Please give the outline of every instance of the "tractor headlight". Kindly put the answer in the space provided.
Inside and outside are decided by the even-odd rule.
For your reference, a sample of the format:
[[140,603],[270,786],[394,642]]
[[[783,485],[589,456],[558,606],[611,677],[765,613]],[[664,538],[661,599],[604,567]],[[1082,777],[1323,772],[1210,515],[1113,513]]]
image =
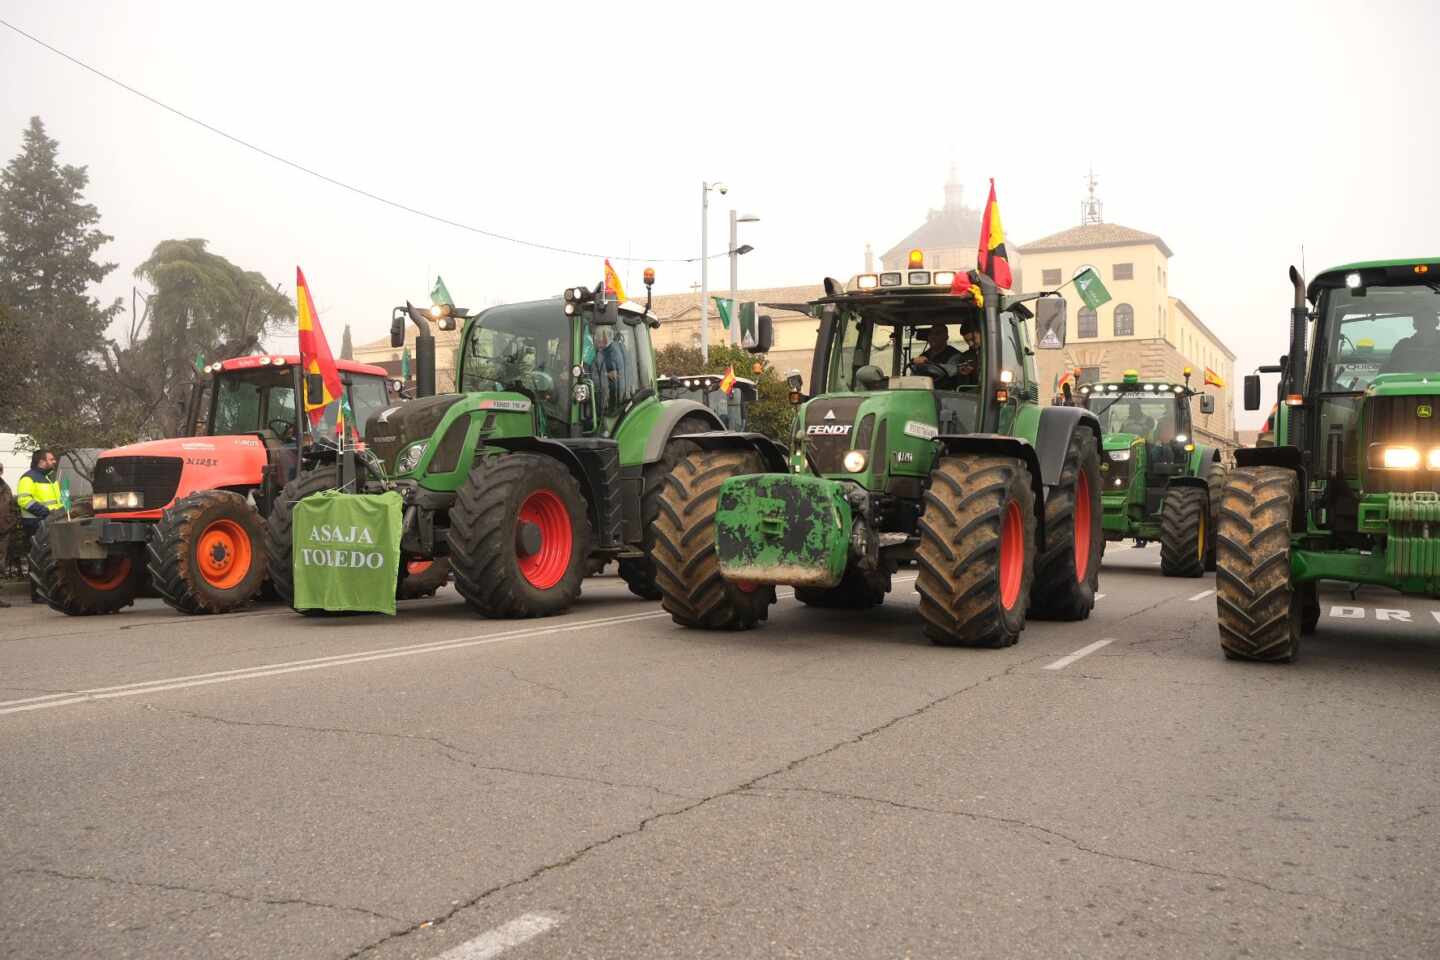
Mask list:
[[143,505],[143,500],[140,492],[130,491],[124,492],[114,492],[106,494],[96,494],[92,496],[92,508],[96,510],[107,510],[140,509]]
[[1415,447],[1405,446],[1388,446],[1382,449],[1381,463],[1384,469],[1397,470],[1414,470],[1420,466],[1421,458],[1419,450]]
[[396,460],[396,471],[402,473],[406,473],[414,470],[418,465],[428,445],[428,440],[412,444],[403,450]]
[[849,450],[844,456],[842,462],[844,467],[848,472],[855,473],[861,473],[866,467],[868,458],[865,451],[859,450]]
[[1429,453],[1427,461],[1428,468],[1431,470],[1440,471],[1440,447],[1432,449]]
[[1131,452],[1128,448],[1123,450],[1118,450],[1110,451],[1108,455],[1111,460],[1123,462],[1128,461],[1131,457]]

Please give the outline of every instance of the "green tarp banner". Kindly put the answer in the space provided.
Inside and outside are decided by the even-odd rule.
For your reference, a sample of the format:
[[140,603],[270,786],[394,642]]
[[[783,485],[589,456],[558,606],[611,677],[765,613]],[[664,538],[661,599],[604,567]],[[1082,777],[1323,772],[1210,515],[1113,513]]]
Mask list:
[[300,500],[295,506],[293,516],[294,608],[383,613],[394,616],[400,557],[402,501],[397,492],[374,495],[352,495],[329,491]]

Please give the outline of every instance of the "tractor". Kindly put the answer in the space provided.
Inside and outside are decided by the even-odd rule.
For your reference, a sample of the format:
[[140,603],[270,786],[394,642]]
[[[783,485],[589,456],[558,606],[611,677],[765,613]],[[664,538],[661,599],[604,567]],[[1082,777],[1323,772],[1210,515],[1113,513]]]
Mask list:
[[[425,311],[408,303],[392,317],[392,345],[404,344],[406,318],[417,328],[417,399],[379,411],[366,426],[364,458],[347,457],[296,478],[284,491],[268,522],[270,573],[281,596],[293,602],[292,504],[327,489],[400,493],[403,501],[401,548],[406,558],[449,561],[457,590],[472,609],[489,618],[556,616],[577,601],[584,575],[614,559],[631,593],[650,600],[661,596],[649,558],[661,487],[676,464],[695,447],[686,435],[724,431],[722,418],[702,402],[660,398],[650,332],[660,324],[649,308],[654,271],[646,269],[647,304],[612,299],[603,288],[567,287],[562,297],[493,307],[476,314],[444,304]],[[434,395],[432,323],[450,330],[463,320],[455,392]],[[753,352],[769,350],[774,328],[762,318]]]
[[1288,354],[1244,379],[1245,409],[1261,409],[1260,373],[1280,373],[1273,445],[1240,449],[1221,500],[1217,581],[1220,644],[1227,659],[1289,662],[1298,655],[1302,634],[1314,632],[1321,614],[1316,585],[1322,580],[1385,586],[1410,595],[1440,598],[1440,318],[1440,257],[1353,263],[1322,271],[1307,284],[1294,266],[1289,269],[1294,294]]
[[1183,384],[1141,380],[1136,370],[1126,370],[1121,381],[1081,385],[1078,392],[1081,404],[1097,416],[1103,431],[1103,523],[1106,541],[1135,540],[1137,547],[1158,540],[1161,545],[1161,570],[1165,576],[1197,577],[1215,568],[1215,521],[1226,472],[1219,449],[1196,443],[1192,433],[1190,399],[1199,393],[1201,413],[1211,414],[1216,409],[1214,396],[1190,388],[1191,369],[1186,367]]
[[823,296],[807,305],[819,324],[810,382],[815,395],[807,397],[792,383],[796,411],[789,453],[722,434],[695,437],[661,493],[653,551],[665,608],[684,627],[748,629],[766,617],[778,585],[794,585],[796,598],[809,606],[863,609],[882,603],[899,565],[914,562],[925,633],[937,644],[1000,647],[1016,642],[1028,616],[1069,620],[1088,618],[1097,590],[1102,540],[1099,421],[1083,408],[1039,406],[1026,302],[1032,300],[1063,348],[1064,300],[1052,294],[1004,295],[986,275],[969,272],[966,292],[953,271],[924,269],[923,251],[914,251],[907,270],[857,275],[847,284],[826,278]]
[[742,432],[747,429],[749,407],[758,399],[758,390],[755,382],[745,378],[735,378],[730,391],[724,390],[724,375],[707,373],[673,377],[663,374],[656,382],[661,399],[689,399],[702,403],[715,412],[728,430]]
[[[192,389],[186,410],[186,436],[134,444],[103,452],[95,462],[90,507],[42,523],[31,544],[30,569],[39,594],[56,610],[70,615],[109,614],[130,605],[142,591],[152,591],[175,609],[188,614],[227,613],[256,599],[267,586],[263,522],[280,490],[335,431],[335,408],[314,432],[296,400],[302,386],[298,356],[243,356],[208,364]],[[390,386],[383,368],[341,360],[338,364],[352,410],[359,421],[390,404]],[[400,588],[401,597],[433,593],[445,572],[416,570]]]

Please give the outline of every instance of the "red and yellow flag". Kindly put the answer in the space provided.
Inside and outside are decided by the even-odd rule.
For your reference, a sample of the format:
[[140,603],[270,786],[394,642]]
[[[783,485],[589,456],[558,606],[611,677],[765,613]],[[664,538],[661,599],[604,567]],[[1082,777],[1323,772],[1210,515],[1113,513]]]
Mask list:
[[971,295],[977,307],[983,307],[983,294],[980,287],[972,281],[967,271],[956,271],[950,287],[949,294],[957,296]]
[[736,377],[733,365],[727,367],[724,375],[720,382],[720,387],[728,397],[730,396],[736,383]]
[[[311,294],[301,269],[297,265],[297,321],[300,361],[305,374],[320,374],[323,380],[322,397],[310,397],[307,387],[303,409],[309,416],[312,427],[318,425],[324,416],[324,408],[341,397],[343,389],[338,370],[319,320]],[[343,431],[340,421],[342,417],[337,417],[337,427]]]
[[604,285],[607,298],[624,302],[626,298],[623,286],[618,275],[607,258],[604,262]]
[[1223,378],[1218,374],[1209,368],[1204,368],[1204,385],[1212,385],[1223,388],[1225,385]]
[[1008,289],[1012,287],[1013,280],[1004,241],[1005,237],[997,201],[993,178],[991,178],[989,195],[983,216],[977,259],[977,266],[980,271],[990,276],[998,287]]

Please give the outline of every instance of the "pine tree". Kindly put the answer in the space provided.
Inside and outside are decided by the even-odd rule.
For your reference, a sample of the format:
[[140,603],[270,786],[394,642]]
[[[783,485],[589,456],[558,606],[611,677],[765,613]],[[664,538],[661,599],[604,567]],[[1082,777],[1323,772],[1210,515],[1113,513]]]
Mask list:
[[122,309],[120,299],[105,307],[88,292],[116,267],[94,259],[101,246],[113,239],[97,228],[100,217],[95,205],[84,202],[83,192],[88,184],[87,168],[58,163],[59,144],[47,136],[40,117],[33,117],[23,135],[22,151],[0,173],[0,304],[8,310],[10,326],[21,333],[0,350],[0,378],[25,385],[15,406],[0,412],[6,426],[32,433],[39,442],[64,448],[89,445],[98,414],[96,396],[92,389],[95,359],[104,342],[106,329]]

